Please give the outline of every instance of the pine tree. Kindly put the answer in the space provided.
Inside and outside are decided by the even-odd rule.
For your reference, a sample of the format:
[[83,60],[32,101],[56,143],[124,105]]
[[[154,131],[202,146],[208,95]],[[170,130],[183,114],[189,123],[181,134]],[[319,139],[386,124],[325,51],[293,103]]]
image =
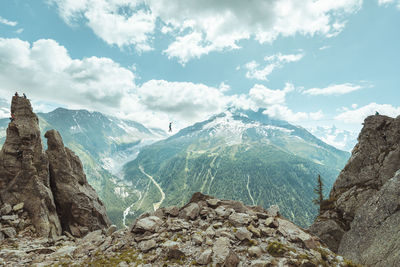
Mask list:
[[323,198],[323,188],[324,184],[323,183],[320,175],[318,175],[317,182],[317,184],[315,188],[314,187],[314,192],[317,196],[314,200],[313,198],[313,202],[315,205],[319,205],[319,210],[321,213],[321,205],[324,199]]

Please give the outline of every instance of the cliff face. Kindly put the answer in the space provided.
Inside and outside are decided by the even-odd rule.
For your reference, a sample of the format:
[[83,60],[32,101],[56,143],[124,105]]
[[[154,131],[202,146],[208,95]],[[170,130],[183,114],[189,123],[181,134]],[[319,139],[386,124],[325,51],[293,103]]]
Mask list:
[[61,234],[61,225],[57,213],[52,192],[50,188],[50,183],[48,169],[49,163],[46,155],[43,151],[37,117],[33,112],[29,100],[19,97],[13,97],[11,107],[11,111],[15,116],[15,120],[9,123],[6,140],[0,153],[0,195],[3,203],[8,203],[12,206],[22,202],[25,203],[25,207],[38,234],[42,236],[56,236]]
[[1,202],[14,206],[22,202],[38,235],[48,237],[54,237],[59,235],[65,230],[77,236],[81,236],[90,231],[103,228],[109,225],[109,221],[105,213],[105,208],[98,198],[97,194],[88,184],[79,159],[75,154],[64,146],[60,135],[54,131],[48,131],[48,143],[49,151],[45,153],[42,146],[38,121],[36,114],[32,110],[29,100],[22,97],[12,97],[11,113],[15,115],[15,120],[9,123],[6,140],[0,153],[0,194]]
[[365,121],[356,146],[348,163],[339,176],[333,187],[326,207],[322,207],[322,214],[309,229],[321,238],[332,250],[350,258],[362,264],[372,266],[393,266],[400,263],[400,255],[393,250],[396,247],[400,247],[399,221],[400,215],[400,191],[399,182],[400,176],[397,172],[400,168],[400,116],[395,119],[384,116],[377,115],[368,117]]

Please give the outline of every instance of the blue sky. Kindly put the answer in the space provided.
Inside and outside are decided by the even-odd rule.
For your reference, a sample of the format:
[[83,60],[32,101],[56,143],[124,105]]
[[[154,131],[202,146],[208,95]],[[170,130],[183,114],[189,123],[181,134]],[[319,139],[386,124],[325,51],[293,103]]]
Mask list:
[[89,109],[132,119],[150,126],[161,127],[171,121],[179,128],[204,119],[231,106],[256,109],[265,108],[265,113],[306,127],[335,125],[339,128],[354,131],[359,131],[364,117],[377,111],[392,116],[400,115],[399,94],[400,74],[400,0],[303,0],[254,0],[250,1],[234,0],[47,0],[41,1],[8,0],[0,2],[0,96],[7,99],[15,90],[25,91],[32,100],[37,111],[48,111],[58,106]]

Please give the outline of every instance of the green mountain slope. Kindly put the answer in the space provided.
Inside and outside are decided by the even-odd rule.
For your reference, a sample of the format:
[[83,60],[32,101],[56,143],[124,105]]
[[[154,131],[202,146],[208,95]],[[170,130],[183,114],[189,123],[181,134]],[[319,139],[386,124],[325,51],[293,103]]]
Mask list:
[[185,203],[194,192],[198,191],[221,198],[240,200],[249,205],[260,205],[266,208],[273,204],[278,204],[283,214],[295,222],[303,226],[310,225],[317,212],[317,208],[312,204],[313,192],[317,175],[321,174],[327,186],[326,193],[341,169],[345,164],[349,156],[347,152],[340,151],[322,142],[303,129],[278,120],[272,120],[261,112],[241,111],[229,111],[184,129],[174,136],[151,145],[143,149],[135,160],[124,166],[125,180],[131,180],[142,193],[140,199],[131,205],[131,219],[146,211],[152,210],[156,206],[180,205]]

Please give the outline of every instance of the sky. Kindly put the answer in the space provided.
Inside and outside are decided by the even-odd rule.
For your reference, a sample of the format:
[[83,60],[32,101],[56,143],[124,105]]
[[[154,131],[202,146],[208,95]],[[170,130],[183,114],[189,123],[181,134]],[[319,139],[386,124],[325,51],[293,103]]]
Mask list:
[[[215,0],[1,0],[0,5],[0,97],[9,100],[15,91],[25,92],[32,101],[35,111],[48,112],[59,106],[74,109],[87,109],[137,121],[151,127],[167,128],[170,120],[177,130],[233,107],[256,110],[263,107],[265,114],[305,127],[332,126],[354,132],[359,131],[366,116],[377,112],[394,117],[400,115],[400,0]],[[0,116],[9,116],[2,109]]]

